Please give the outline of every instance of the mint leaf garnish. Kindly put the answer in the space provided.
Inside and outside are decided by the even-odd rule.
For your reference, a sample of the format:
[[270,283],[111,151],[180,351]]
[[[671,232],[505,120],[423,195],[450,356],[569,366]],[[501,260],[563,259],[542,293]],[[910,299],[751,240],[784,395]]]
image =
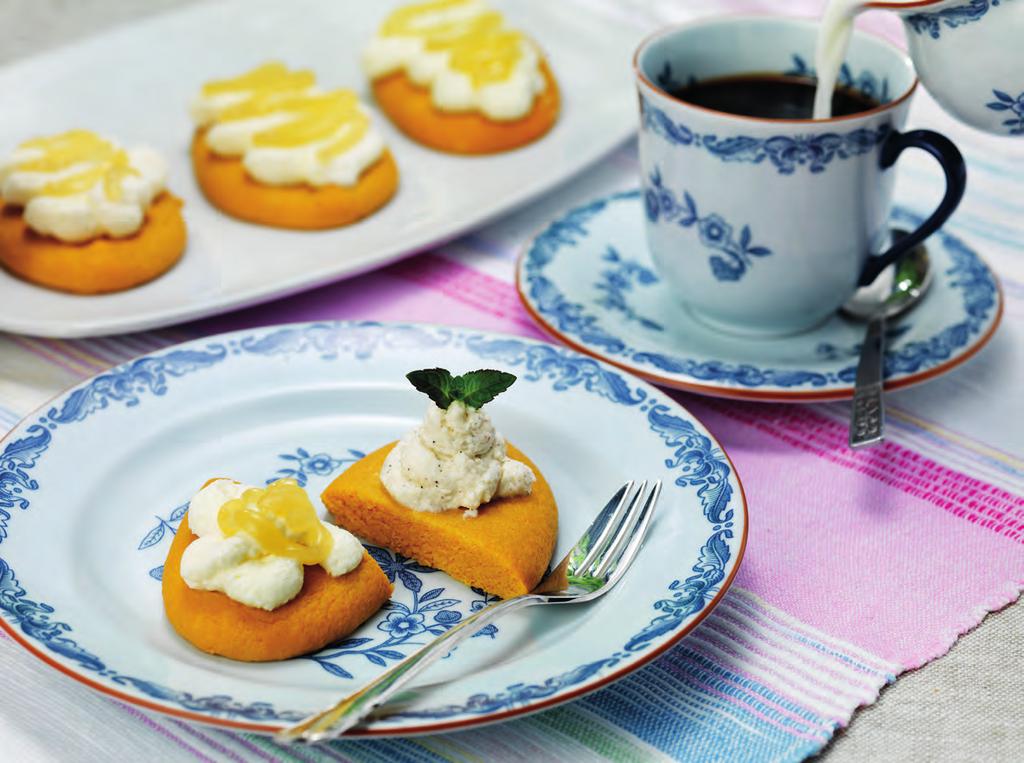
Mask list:
[[439,408],[446,409],[455,398],[453,394],[454,389],[454,379],[448,370],[440,368],[416,370],[407,374],[407,378],[417,390],[427,395]]
[[498,395],[508,389],[516,380],[516,375],[498,370],[489,370],[485,369],[469,372],[458,377],[454,380],[458,391],[458,398],[468,406],[474,408],[479,408],[492,400]]
[[406,376],[417,390],[424,393],[440,408],[447,409],[452,402],[460,401],[469,407],[478,408],[489,402],[512,385],[516,379],[514,375],[503,371],[488,369],[477,370],[455,377],[445,369],[436,368],[413,371]]

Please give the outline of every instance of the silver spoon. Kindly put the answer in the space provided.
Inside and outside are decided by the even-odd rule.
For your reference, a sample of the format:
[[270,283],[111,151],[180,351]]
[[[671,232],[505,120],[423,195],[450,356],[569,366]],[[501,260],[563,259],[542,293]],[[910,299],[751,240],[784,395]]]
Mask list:
[[[902,259],[884,271],[870,284],[857,290],[841,309],[843,314],[856,319],[869,321],[857,368],[849,433],[849,445],[853,449],[881,442],[884,438],[883,371],[884,367],[886,320],[906,312],[923,298],[932,281],[932,271],[926,249],[921,245],[908,252]],[[898,231],[894,235],[906,235]]]

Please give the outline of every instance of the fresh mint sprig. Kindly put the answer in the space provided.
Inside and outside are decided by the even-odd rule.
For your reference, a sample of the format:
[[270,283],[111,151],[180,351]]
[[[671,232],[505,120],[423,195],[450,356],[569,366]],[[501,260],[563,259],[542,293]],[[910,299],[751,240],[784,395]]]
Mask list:
[[516,375],[502,371],[490,369],[472,371],[460,376],[453,376],[447,369],[433,368],[414,371],[407,374],[407,378],[417,390],[427,395],[439,408],[446,409],[455,401],[459,401],[470,407],[478,409],[509,388],[516,381]]

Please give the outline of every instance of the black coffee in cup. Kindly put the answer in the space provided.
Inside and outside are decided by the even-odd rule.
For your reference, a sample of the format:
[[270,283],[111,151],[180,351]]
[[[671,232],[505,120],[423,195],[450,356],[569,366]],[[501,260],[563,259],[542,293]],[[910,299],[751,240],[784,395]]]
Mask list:
[[[684,86],[666,91],[671,95],[688,103],[716,111],[763,119],[811,119],[816,87],[815,79],[791,75],[750,73],[692,81]],[[832,117],[847,116],[871,110],[880,106],[879,101],[856,89],[843,87],[834,91],[832,106]]]

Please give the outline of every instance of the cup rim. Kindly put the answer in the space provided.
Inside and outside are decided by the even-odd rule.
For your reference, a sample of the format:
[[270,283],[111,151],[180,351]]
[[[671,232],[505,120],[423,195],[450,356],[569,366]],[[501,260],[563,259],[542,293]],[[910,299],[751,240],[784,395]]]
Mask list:
[[[919,78],[907,53],[886,38],[873,33],[854,29],[854,35],[869,37],[881,43],[897,54],[913,73],[913,81],[900,96],[869,110],[842,116],[835,116],[825,119],[791,119],[756,117],[725,112],[694,104],[680,99],[654,84],[641,69],[639,62],[640,55],[652,43],[660,38],[685,29],[724,22],[736,22],[748,20],[772,20],[790,24],[809,25],[817,23],[816,19],[794,16],[783,16],[775,14],[742,14],[720,14],[698,18],[662,27],[647,35],[638,45],[633,56],[632,63],[634,74],[638,82],[652,92],[687,108],[721,118],[743,122],[776,125],[809,125],[848,122],[873,116],[898,107],[913,95],[919,84]],[[945,0],[920,0],[927,5]],[[908,5],[899,4],[902,8]]]

